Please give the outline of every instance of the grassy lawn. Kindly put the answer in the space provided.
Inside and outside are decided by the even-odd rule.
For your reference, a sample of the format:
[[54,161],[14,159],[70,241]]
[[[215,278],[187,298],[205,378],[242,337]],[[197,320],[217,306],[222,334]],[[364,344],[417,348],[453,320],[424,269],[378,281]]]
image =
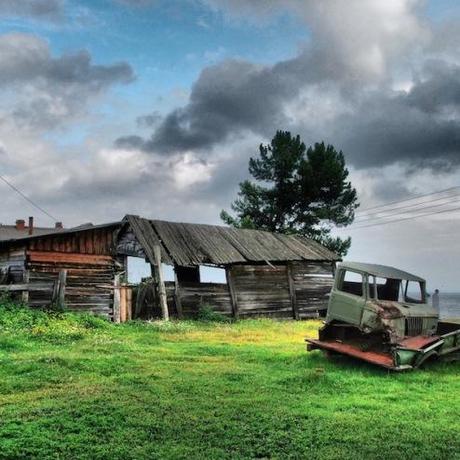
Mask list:
[[439,364],[413,373],[393,374],[348,360],[327,361],[320,352],[305,353],[304,336],[315,336],[320,322],[243,321],[233,324],[191,322],[113,325],[91,317],[66,315],[59,317],[0,307],[0,458],[119,459],[186,458],[191,459],[226,458],[373,459],[435,459],[460,458],[460,364]]

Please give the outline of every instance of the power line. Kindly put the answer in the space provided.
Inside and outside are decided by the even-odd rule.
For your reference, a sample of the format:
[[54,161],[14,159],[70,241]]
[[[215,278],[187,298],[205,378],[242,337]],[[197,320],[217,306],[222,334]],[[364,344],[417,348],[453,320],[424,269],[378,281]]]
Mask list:
[[366,213],[369,211],[377,209],[386,207],[394,204],[398,204],[426,197],[440,194],[455,190],[460,190],[460,186],[456,186],[448,188],[441,190],[425,194],[417,195],[411,198],[407,198],[402,200],[398,200],[371,207],[358,210],[357,214]]
[[4,177],[0,174],[0,179],[16,192],[24,199],[37,209],[39,210],[50,218],[55,222],[59,220],[36,203],[33,201],[28,197],[20,190],[11,183]]
[[[451,197],[444,197],[419,203],[412,205],[408,205],[401,207],[375,213],[356,219],[355,222],[359,224],[368,221],[377,221],[397,216],[403,214],[408,214],[412,213],[440,207],[450,204],[455,203],[460,201],[460,195],[455,195]],[[448,199],[449,201],[427,206],[424,205]]]
[[364,225],[356,227],[347,228],[341,228],[337,230],[354,230],[372,227],[385,225],[393,223],[401,222],[416,219],[422,217],[451,212],[460,211],[460,206],[455,208],[447,209],[421,214],[420,215],[403,218],[377,223],[373,223],[368,225]]

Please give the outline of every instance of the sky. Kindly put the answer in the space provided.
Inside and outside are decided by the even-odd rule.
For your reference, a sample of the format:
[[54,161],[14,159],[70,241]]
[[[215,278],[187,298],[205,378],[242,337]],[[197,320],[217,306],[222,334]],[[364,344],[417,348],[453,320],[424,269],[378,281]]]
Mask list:
[[[248,177],[248,158],[257,154],[259,144],[268,142],[279,128],[299,134],[307,145],[324,140],[343,152],[363,211],[379,205],[460,185],[460,5],[454,0],[13,0],[0,0],[0,174],[68,227],[88,222],[101,223],[121,219],[126,213],[184,222],[219,223],[219,213],[235,199],[239,183]],[[337,235],[353,237],[352,247],[346,259],[394,265],[428,278],[430,288],[460,292],[458,277],[460,254],[458,239],[459,212],[451,212],[371,227],[362,224],[362,214],[353,227],[336,230]],[[52,225],[54,220],[34,208],[0,181],[0,222],[7,224],[34,214],[38,226]]]

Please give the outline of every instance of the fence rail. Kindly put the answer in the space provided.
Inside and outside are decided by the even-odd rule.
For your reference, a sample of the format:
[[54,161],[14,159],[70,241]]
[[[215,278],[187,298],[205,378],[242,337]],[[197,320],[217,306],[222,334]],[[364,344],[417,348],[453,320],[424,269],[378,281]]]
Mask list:
[[55,282],[25,282],[17,284],[6,284],[0,285],[0,292],[15,293],[22,293],[22,298],[23,302],[28,303],[29,299],[29,293],[34,292],[43,292],[51,294],[50,298],[51,298],[50,304],[56,305],[59,307],[64,307],[67,274],[67,270],[61,270]]

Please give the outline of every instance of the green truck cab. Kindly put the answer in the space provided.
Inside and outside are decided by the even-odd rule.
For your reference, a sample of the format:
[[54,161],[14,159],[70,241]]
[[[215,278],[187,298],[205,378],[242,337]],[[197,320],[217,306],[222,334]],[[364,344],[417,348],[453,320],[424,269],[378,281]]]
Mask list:
[[381,265],[348,262],[337,265],[334,283],[330,296],[325,324],[319,333],[319,340],[307,340],[309,350],[320,349],[333,353],[346,354],[390,369],[401,370],[418,367],[429,359],[448,355],[452,358],[457,357],[460,349],[460,324],[440,320],[438,311],[428,303],[425,279],[395,268]]

